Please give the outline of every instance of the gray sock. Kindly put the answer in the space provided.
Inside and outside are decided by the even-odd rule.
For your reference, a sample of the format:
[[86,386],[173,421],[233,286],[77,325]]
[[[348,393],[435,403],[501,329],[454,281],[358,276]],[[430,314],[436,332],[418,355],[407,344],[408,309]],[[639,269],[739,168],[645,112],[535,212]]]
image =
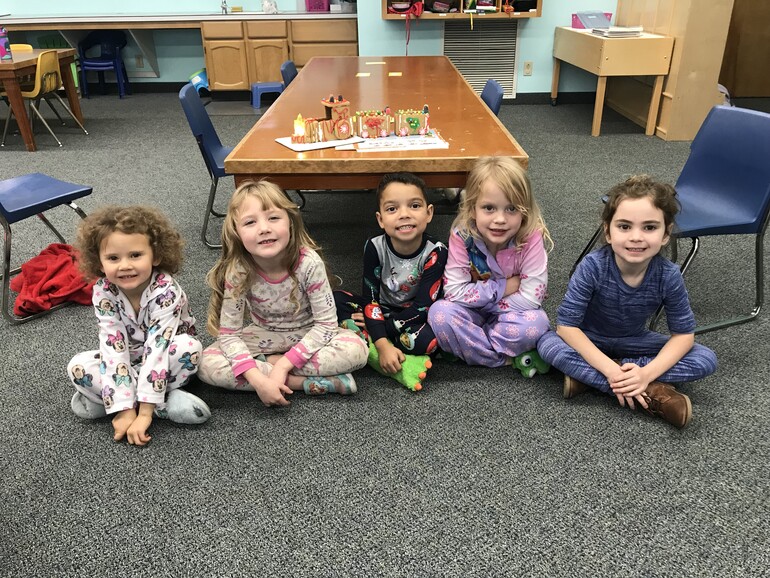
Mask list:
[[170,419],[172,422],[184,424],[201,424],[207,421],[211,415],[211,411],[206,403],[195,395],[180,389],[170,390],[167,396],[165,409],[155,411],[155,416],[165,419]]
[[106,412],[104,406],[90,399],[79,391],[76,391],[71,400],[71,408],[74,414],[82,419],[97,419],[105,416]]

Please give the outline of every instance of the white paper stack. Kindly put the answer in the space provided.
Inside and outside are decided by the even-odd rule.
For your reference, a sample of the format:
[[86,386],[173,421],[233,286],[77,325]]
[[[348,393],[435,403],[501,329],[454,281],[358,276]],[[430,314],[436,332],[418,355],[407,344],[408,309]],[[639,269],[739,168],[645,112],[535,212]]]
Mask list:
[[642,35],[643,30],[642,26],[625,27],[621,26],[611,26],[608,28],[595,28],[592,30],[593,34],[605,37],[612,38],[637,37]]

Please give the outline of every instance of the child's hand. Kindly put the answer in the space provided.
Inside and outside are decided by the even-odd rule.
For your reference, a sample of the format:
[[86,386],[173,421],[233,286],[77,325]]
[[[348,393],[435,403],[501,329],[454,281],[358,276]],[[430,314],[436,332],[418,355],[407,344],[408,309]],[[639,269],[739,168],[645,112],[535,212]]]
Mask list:
[[152,438],[147,432],[152,422],[152,414],[146,415],[140,413],[127,430],[127,440],[130,445],[145,446]]
[[362,329],[366,329],[365,328],[364,314],[361,312],[354,312],[351,316],[351,318],[354,322],[356,326]]
[[506,285],[505,290],[504,297],[515,293],[519,291],[520,285],[520,276],[516,275],[506,279]]
[[112,420],[112,423],[114,431],[114,440],[117,441],[123,439],[131,425],[135,420],[137,416],[136,410],[133,407],[119,412]]
[[263,404],[267,407],[278,406],[286,406],[291,403],[283,396],[292,394],[292,390],[284,383],[275,380],[270,377],[266,377],[260,383],[252,385]]
[[[382,370],[389,374],[393,374],[397,372],[401,369],[401,365],[405,360],[405,354],[391,344],[385,339],[381,339],[376,345],[378,350],[380,366]],[[385,343],[380,344],[381,340]]]
[[647,377],[643,368],[633,363],[626,363],[619,367],[619,371],[611,376],[608,380],[613,392],[616,396],[622,407],[627,402],[631,409],[635,409],[634,400],[638,401],[643,408],[647,408],[647,404],[641,395],[646,389],[650,381]]

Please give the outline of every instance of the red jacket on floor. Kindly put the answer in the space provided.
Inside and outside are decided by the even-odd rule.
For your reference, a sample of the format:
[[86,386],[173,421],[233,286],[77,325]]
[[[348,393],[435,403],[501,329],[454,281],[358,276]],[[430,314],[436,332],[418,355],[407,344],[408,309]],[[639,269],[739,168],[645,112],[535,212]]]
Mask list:
[[27,316],[38,312],[45,311],[62,302],[71,301],[90,306],[93,282],[87,282],[78,268],[75,250],[71,245],[56,243],[51,244],[38,255],[22,265],[20,274],[12,278],[10,284],[11,289],[18,293],[14,306],[14,313],[18,316]]

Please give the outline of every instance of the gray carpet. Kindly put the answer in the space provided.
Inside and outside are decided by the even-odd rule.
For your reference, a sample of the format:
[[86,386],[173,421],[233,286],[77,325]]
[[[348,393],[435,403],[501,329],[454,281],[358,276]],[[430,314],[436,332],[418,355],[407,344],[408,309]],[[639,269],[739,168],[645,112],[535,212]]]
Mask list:
[[[715,376],[683,387],[693,401],[694,419],[685,431],[618,407],[612,399],[590,394],[564,401],[558,371],[527,381],[509,369],[483,369],[437,361],[417,395],[366,368],[357,373],[359,393],[351,398],[294,396],[289,409],[264,409],[255,395],[227,393],[196,384],[190,389],[209,403],[214,417],[202,427],[183,427],[155,420],[150,445],[143,450],[111,441],[109,421],[83,422],[70,413],[66,364],[74,353],[96,347],[96,328],[90,307],[72,306],[17,328],[0,321],[2,404],[0,408],[0,575],[4,577],[355,576],[463,576],[754,577],[770,575],[767,364],[770,317],[765,312],[758,321],[701,336],[698,341],[716,350],[721,365]],[[141,94],[122,99],[101,95],[82,102],[89,136],[72,127],[55,128],[64,148],[41,132],[38,153],[27,153],[17,135],[0,152],[0,179],[35,171],[93,186],[95,192],[80,203],[87,212],[107,203],[148,203],[169,213],[188,239],[186,264],[180,277],[203,329],[208,292],[203,278],[217,256],[198,240],[208,184],[204,166],[175,94]],[[573,261],[598,223],[601,193],[628,175],[644,171],[673,183],[687,158],[689,145],[645,137],[641,128],[607,110],[599,138],[590,137],[592,105],[528,106],[505,104],[500,116],[531,157],[531,179],[557,247],[551,255],[548,312],[553,320]],[[362,247],[366,237],[377,232],[373,198],[363,194],[311,194],[303,216],[334,270],[352,290],[360,285]],[[697,319],[706,322],[752,304],[751,238],[707,239],[687,279]],[[251,107],[214,103],[213,120],[224,143],[235,144],[257,119]],[[31,220],[14,227],[15,260],[29,259],[49,242],[43,227]],[[71,234],[78,219],[62,207],[52,212],[52,220]],[[446,238],[452,216],[438,215],[430,232]],[[220,187],[224,201],[233,183],[225,180]]]

